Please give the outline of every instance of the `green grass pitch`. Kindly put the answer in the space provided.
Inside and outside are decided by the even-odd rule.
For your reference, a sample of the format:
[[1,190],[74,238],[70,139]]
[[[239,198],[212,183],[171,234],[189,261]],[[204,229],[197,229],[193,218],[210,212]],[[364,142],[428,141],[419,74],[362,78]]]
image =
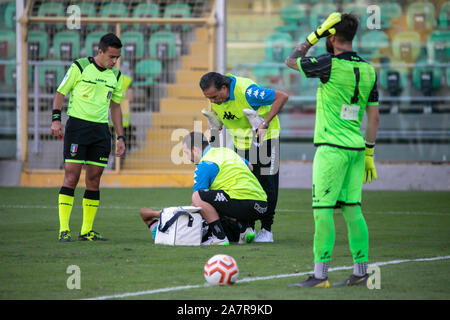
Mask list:
[[[139,207],[159,208],[176,205],[190,205],[191,189],[150,188],[146,189],[102,189],[100,208],[93,228],[112,241],[99,243],[78,242],[58,243],[57,188],[0,188],[0,299],[82,299],[167,288],[168,292],[150,293],[128,297],[130,299],[271,299],[450,299],[450,259],[432,261],[389,264],[380,267],[380,289],[370,290],[364,287],[319,289],[289,288],[288,284],[305,279],[306,275],[275,278],[269,276],[309,272],[313,269],[312,241],[314,232],[310,190],[281,189],[273,228],[275,243],[242,245],[233,244],[228,247],[171,247],[154,245],[149,232],[139,218]],[[363,196],[363,211],[369,228],[370,240],[370,263],[409,259],[450,256],[450,192],[382,191],[364,191]],[[203,264],[213,255],[218,253],[228,254],[236,258],[240,271],[239,279],[250,279],[258,277],[270,277],[264,280],[239,282],[229,287],[204,287]],[[352,261],[348,247],[346,226],[341,213],[335,212],[336,240],[331,267],[352,266]],[[84,188],[76,189],[76,196],[70,224],[73,238],[77,238],[81,227],[82,215],[81,205]],[[67,282],[71,274],[66,271],[71,264],[80,267],[80,289],[68,289]],[[350,270],[329,272],[330,283],[340,281],[350,274]],[[172,288],[191,285],[193,288],[178,290]]]

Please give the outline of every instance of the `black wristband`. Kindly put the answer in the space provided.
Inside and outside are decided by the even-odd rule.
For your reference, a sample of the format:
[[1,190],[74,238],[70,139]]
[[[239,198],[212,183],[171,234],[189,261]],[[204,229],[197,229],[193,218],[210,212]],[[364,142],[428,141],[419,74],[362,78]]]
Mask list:
[[125,136],[123,135],[120,136],[119,137],[118,135],[117,140],[122,139],[123,139],[124,142],[125,140]]
[[52,122],[55,121],[61,121],[61,110],[57,109],[53,109],[52,112]]

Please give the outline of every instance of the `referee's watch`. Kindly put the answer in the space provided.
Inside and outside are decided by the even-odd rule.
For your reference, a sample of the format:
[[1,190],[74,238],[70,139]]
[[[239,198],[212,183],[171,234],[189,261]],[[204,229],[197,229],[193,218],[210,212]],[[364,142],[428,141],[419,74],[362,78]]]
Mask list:
[[123,135],[120,136],[119,137],[118,135],[117,140],[122,139],[123,139],[124,143],[125,141],[125,136]]

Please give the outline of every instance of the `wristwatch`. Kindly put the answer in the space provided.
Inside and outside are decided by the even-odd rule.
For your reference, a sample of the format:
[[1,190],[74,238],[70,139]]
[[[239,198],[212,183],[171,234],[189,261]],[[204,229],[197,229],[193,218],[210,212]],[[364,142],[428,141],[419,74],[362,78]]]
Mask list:
[[119,137],[118,135],[117,140],[122,139],[123,139],[124,142],[125,140],[125,136],[123,135],[120,136]]

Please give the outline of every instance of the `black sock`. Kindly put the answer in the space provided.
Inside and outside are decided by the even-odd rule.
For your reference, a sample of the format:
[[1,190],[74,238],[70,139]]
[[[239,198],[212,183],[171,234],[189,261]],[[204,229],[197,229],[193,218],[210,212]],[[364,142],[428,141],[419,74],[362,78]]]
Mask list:
[[215,221],[208,224],[211,229],[213,234],[219,239],[225,239],[226,237],[226,235],[222,226],[219,219]]

